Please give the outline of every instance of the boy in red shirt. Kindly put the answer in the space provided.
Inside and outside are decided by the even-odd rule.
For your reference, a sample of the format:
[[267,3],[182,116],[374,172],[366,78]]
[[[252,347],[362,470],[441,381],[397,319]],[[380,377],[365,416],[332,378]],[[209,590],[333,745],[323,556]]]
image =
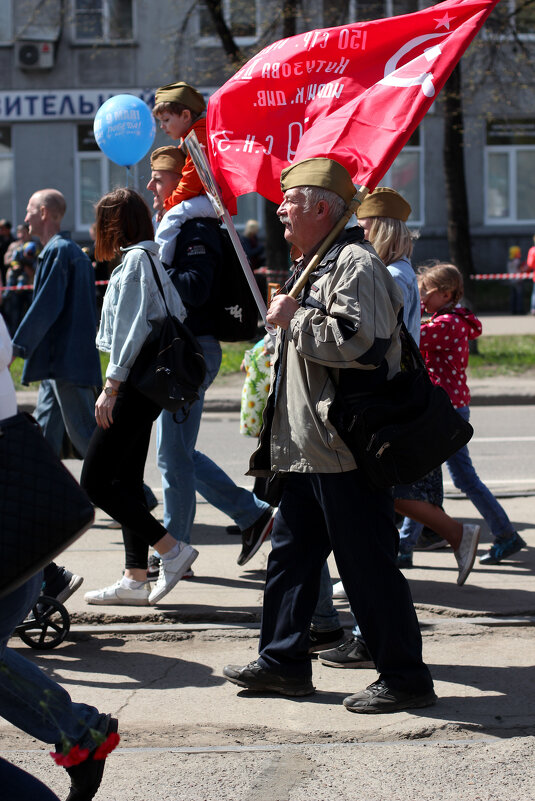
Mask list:
[[156,89],[153,113],[164,132],[174,140],[180,140],[179,146],[186,157],[180,181],[175,189],[165,203],[165,214],[156,231],[155,240],[160,247],[160,260],[167,265],[172,265],[176,238],[182,225],[186,220],[199,217],[213,217],[217,216],[204,192],[204,188],[183,140],[191,131],[195,131],[201,147],[206,148],[206,104],[201,94],[191,86],[183,82],[177,82]]
[[[457,411],[465,420],[469,419],[470,394],[466,380],[466,370],[468,363],[468,340],[477,338],[482,332],[481,323],[470,310],[459,305],[464,290],[462,275],[454,265],[441,263],[419,270],[419,286],[422,304],[427,312],[433,316],[421,325],[420,346],[431,380],[444,388]],[[466,495],[486,521],[494,537],[494,542],[489,551],[479,559],[481,565],[494,565],[524,548],[526,544],[516,531],[503,508],[478,476],[471,461],[468,449],[465,445],[446,462],[454,485]]]

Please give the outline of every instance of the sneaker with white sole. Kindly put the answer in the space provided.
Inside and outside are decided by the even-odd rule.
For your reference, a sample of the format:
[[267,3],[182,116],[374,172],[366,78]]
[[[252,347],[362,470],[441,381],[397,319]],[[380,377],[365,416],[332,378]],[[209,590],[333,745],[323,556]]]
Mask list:
[[347,595],[344,586],[341,580],[333,585],[332,598],[335,599],[347,599]]
[[242,549],[237,560],[237,564],[241,566],[245,565],[256,553],[262,544],[270,535],[274,519],[275,509],[269,506],[251,526],[241,532],[242,536]]
[[161,558],[159,575],[155,585],[149,596],[149,604],[153,605],[160,601],[174,587],[187,571],[198,556],[198,551],[187,544],[179,541],[179,552],[174,558],[168,559]]
[[479,538],[480,526],[473,524],[464,524],[461,542],[459,548],[454,553],[458,566],[458,570],[457,585],[462,586],[472,569],[475,559]]
[[45,569],[45,579],[42,594],[55,599],[62,604],[82,585],[84,578],[69,571],[63,567],[52,563]]
[[121,605],[144,606],[149,605],[150,585],[146,582],[139,588],[130,588],[123,586],[120,580],[115,584],[102,589],[87,592],[84,597],[87,604],[102,605]]

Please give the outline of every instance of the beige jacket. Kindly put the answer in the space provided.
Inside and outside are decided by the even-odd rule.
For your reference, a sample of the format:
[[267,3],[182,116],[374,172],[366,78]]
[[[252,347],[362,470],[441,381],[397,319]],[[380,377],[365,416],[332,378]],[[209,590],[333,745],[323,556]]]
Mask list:
[[301,304],[284,336],[279,331],[271,391],[267,403],[259,446],[251,459],[251,474],[258,475],[280,471],[326,473],[342,472],[356,469],[353,457],[328,418],[340,370],[358,370],[357,382],[362,378],[362,391],[371,391],[376,383],[392,378],[399,370],[400,352],[399,329],[403,302],[401,291],[368,242],[362,242],[363,229],[355,228],[344,231],[313,274],[300,300]]

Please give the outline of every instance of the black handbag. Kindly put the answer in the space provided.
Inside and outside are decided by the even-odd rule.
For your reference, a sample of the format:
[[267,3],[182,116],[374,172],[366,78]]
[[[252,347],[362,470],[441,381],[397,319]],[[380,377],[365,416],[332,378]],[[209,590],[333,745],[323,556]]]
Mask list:
[[21,413],[0,421],[0,597],[14,590],[51,561],[93,524],[94,509],[87,495],[56,455],[45,439],[37,422],[28,413]]
[[188,411],[190,406],[199,398],[199,390],[205,378],[206,366],[202,348],[188,328],[169,312],[161,281],[150,253],[145,250],[150,260],[155,280],[163,299],[167,315],[162,324],[151,333],[131,368],[129,380],[135,388],[161,408],[174,413],[182,409]]
[[403,370],[391,380],[386,381],[372,392],[354,391],[351,386],[354,370],[341,370],[334,401],[329,412],[329,418],[353,454],[358,468],[364,470],[371,486],[381,489],[401,484],[411,484],[442,464],[469,441],[473,433],[473,427],[456,412],[445,390],[433,384],[428,374],[419,348],[403,323],[401,330]]

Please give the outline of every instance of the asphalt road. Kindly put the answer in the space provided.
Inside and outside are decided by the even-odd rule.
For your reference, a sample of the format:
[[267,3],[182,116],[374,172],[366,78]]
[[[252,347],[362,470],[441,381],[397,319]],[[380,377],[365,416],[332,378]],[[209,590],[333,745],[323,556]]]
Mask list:
[[[94,608],[85,629],[83,591],[67,602],[75,623],[73,638],[48,653],[32,651],[14,639],[11,644],[67,687],[75,700],[90,703],[119,716],[122,743],[109,760],[97,801],[401,801],[534,801],[535,793],[533,750],[535,695],[534,560],[535,532],[531,492],[535,492],[535,458],[533,446],[533,406],[473,408],[474,439],[470,449],[480,475],[498,494],[531,548],[506,564],[491,568],[478,567],[462,589],[455,586],[455,565],[451,551],[415,555],[415,568],[407,573],[422,628],[425,658],[432,669],[439,701],[436,707],[379,717],[348,714],[341,699],[377,678],[373,670],[335,670],[318,664],[314,665],[315,696],[296,700],[246,693],[224,681],[221,672],[226,663],[244,664],[255,657],[267,545],[242,570],[236,566],[237,538],[225,534],[226,517],[200,502],[194,540],[200,549],[195,581],[180,583],[159,610]],[[99,511],[96,526],[65,554],[65,564],[85,576],[84,589],[115,581],[123,557],[120,532],[107,530],[105,518]],[[243,473],[254,441],[240,435],[237,413],[205,414],[198,444],[240,483],[253,484]],[[32,771],[65,799],[68,786],[66,774],[52,763],[46,746],[0,720],[0,755]],[[459,519],[473,521],[478,517],[471,504],[451,494],[445,508]],[[159,478],[152,446],[145,476],[159,492]],[[145,621],[156,631],[142,633],[131,628]],[[347,622],[347,605],[338,602],[339,611]],[[79,462],[68,463],[77,474]]]
[[[535,491],[535,406],[474,406],[471,410],[471,420],[474,430],[474,436],[469,446],[472,459],[481,478],[495,491],[514,490]],[[256,439],[239,435],[239,413],[208,413],[203,416],[198,444],[199,449],[213,458],[236,482],[245,486],[252,486],[252,479],[243,475],[250,456],[256,444]],[[444,479],[446,491],[454,489],[446,469]]]

